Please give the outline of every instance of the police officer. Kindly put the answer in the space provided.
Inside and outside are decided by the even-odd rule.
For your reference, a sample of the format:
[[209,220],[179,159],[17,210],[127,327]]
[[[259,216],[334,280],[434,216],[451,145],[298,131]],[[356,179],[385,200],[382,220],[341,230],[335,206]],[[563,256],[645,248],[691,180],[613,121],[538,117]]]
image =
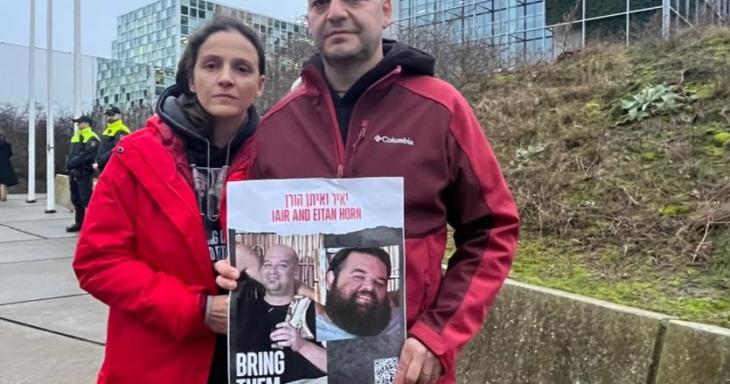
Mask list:
[[92,130],[91,125],[93,121],[89,115],[82,115],[72,121],[78,124],[78,129],[71,139],[70,150],[67,159],[67,168],[69,176],[69,180],[71,199],[75,209],[75,223],[65,228],[67,232],[76,232],[80,230],[83,222],[86,206],[88,205],[92,189],[92,179],[94,171],[92,165],[96,156],[99,145],[99,138]]
[[93,167],[101,173],[109,160],[112,150],[122,137],[130,133],[129,129],[123,122],[120,109],[115,106],[110,106],[105,113],[107,117],[107,124],[106,129],[102,132],[97,154]]

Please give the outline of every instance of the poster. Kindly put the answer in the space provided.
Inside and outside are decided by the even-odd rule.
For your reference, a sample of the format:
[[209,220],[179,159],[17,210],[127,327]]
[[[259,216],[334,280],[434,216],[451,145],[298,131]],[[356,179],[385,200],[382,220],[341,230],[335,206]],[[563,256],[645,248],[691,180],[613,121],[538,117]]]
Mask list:
[[231,264],[243,271],[237,289],[230,293],[229,324],[229,383],[234,384],[313,384],[318,383],[378,384],[394,382],[397,361],[405,336],[405,316],[403,178],[361,178],[357,179],[302,179],[242,181],[227,185],[229,250]]

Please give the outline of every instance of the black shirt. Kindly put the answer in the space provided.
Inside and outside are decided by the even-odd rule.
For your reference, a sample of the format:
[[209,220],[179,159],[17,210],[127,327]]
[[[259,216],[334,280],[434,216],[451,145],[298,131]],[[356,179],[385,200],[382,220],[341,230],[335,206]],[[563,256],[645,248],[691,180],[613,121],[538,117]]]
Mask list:
[[[280,382],[284,383],[307,378],[316,378],[326,375],[298,352],[294,352],[289,348],[277,348],[270,338],[270,333],[276,329],[276,324],[283,322],[286,317],[289,305],[274,306],[265,301],[259,284],[249,280],[250,285],[258,285],[259,287],[248,287],[258,292],[253,294],[241,292],[237,292],[233,300],[235,304],[231,309],[235,315],[231,320],[231,330],[237,330],[230,335],[232,348],[231,355],[231,370],[235,375],[236,369],[236,353],[254,353],[257,358],[272,358],[277,354],[284,357],[283,373],[279,374],[268,372],[261,372],[267,368],[259,366],[250,369],[258,368],[258,372],[249,371],[245,377],[280,377]],[[307,309],[306,318],[307,327],[315,333],[315,305],[312,301]],[[242,291],[248,289],[242,286]]]

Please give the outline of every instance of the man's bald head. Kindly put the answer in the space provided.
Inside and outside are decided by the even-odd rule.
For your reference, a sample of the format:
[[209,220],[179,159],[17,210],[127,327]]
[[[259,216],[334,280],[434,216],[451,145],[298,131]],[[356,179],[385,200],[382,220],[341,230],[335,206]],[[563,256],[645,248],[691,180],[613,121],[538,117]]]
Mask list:
[[262,283],[266,289],[267,295],[286,296],[293,296],[295,291],[295,278],[298,271],[298,255],[291,247],[284,245],[275,245],[266,250],[261,268],[261,273]]
[[264,262],[269,258],[282,258],[287,260],[294,265],[298,265],[298,257],[296,251],[292,248],[288,246],[280,244],[276,244],[278,245],[274,245],[267,250],[264,256]]

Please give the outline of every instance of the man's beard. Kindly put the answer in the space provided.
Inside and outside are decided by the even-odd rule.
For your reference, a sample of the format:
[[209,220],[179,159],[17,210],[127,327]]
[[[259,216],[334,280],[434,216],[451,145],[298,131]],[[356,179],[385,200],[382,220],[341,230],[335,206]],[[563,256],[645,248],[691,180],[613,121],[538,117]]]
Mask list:
[[375,336],[382,332],[390,322],[391,308],[387,300],[379,301],[373,292],[373,303],[368,305],[359,304],[355,301],[355,297],[358,293],[354,293],[348,298],[341,296],[336,288],[327,292],[325,311],[332,321],[340,328],[356,336]]
[[324,46],[319,46],[318,48],[322,58],[327,64],[333,67],[347,68],[351,66],[356,66],[369,60],[373,55],[378,45],[379,41],[372,42],[364,40],[360,40],[361,45],[360,49],[355,52],[351,52],[348,54],[338,54],[328,55],[324,49]]
[[370,57],[367,50],[361,50],[357,52],[349,55],[335,55],[329,56],[322,53],[322,57],[325,62],[332,67],[346,68],[355,65],[357,65],[365,61]]

